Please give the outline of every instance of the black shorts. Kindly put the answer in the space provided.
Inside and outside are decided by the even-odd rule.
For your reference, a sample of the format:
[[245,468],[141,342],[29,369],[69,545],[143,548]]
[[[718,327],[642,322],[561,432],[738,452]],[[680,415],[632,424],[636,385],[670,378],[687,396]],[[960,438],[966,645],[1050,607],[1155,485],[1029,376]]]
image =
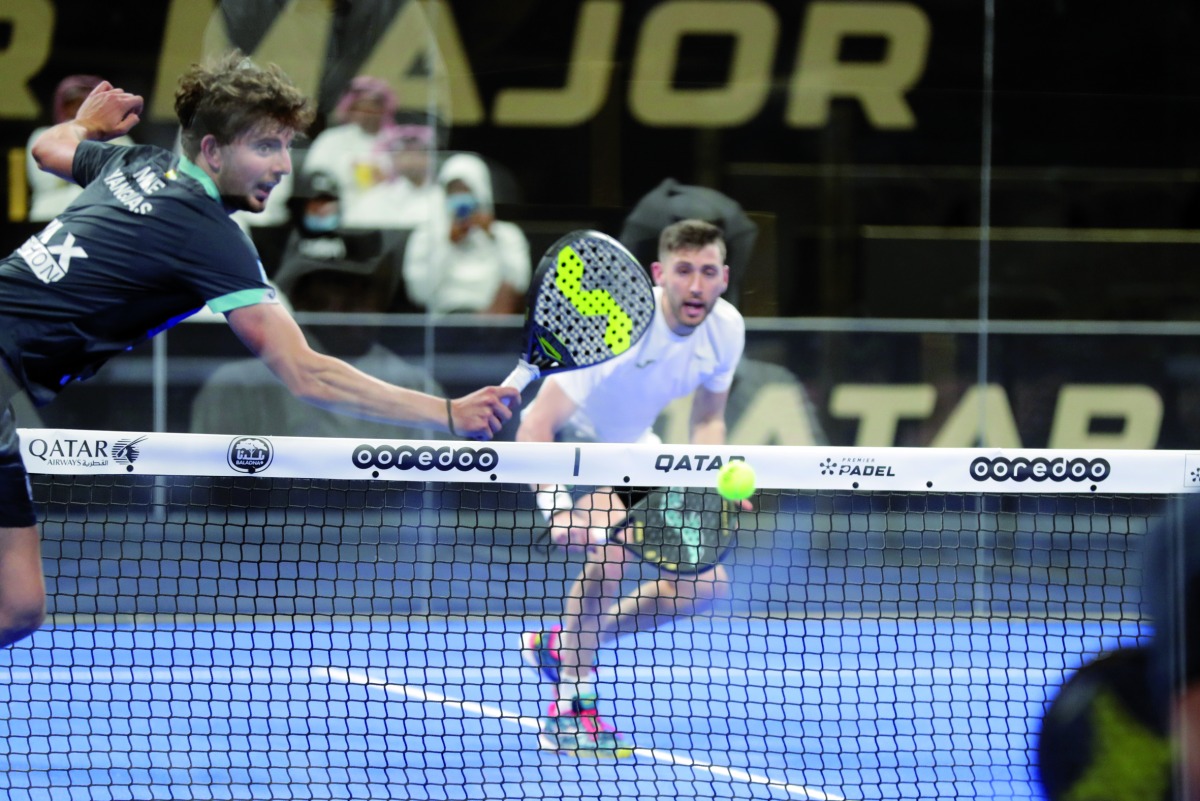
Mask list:
[[0,450],[0,528],[22,528],[36,525],[37,518],[33,503],[29,477],[22,460],[15,418],[10,401],[12,394],[12,380],[4,366],[0,365]]

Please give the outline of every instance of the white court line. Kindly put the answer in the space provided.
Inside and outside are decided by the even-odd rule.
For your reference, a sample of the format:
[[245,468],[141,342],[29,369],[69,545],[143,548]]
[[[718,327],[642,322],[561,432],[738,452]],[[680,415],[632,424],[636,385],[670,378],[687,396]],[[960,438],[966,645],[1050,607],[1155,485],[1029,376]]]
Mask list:
[[[339,682],[380,688],[388,693],[401,695],[411,700],[455,707],[478,716],[512,721],[529,730],[539,732],[540,724],[537,718],[523,716],[493,705],[451,698],[419,687],[391,683],[370,676],[363,672],[333,667],[311,669],[314,673]],[[764,785],[786,792],[789,796],[814,801],[848,801],[843,797],[799,785],[782,782],[740,769],[716,765],[658,749],[634,748],[634,754],[666,764],[687,767],[707,772],[716,777],[753,784]]]

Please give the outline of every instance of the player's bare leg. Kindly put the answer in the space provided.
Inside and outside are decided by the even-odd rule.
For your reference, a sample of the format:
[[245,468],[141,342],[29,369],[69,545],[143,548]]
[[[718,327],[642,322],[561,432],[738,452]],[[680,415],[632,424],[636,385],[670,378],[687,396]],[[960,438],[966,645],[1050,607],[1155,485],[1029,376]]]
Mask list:
[[586,548],[587,557],[581,575],[573,584],[565,600],[562,626],[540,636],[546,639],[534,644],[539,651],[552,650],[550,658],[539,657],[539,661],[552,661],[557,677],[555,698],[542,722],[540,741],[543,747],[580,756],[617,758],[632,754],[633,744],[598,713],[594,666],[599,639],[600,620],[619,594],[628,554],[622,546],[606,543],[609,526],[624,515],[624,508],[611,492],[601,492],[582,498],[568,520],[561,521],[557,530],[552,525],[551,536],[558,544]]
[[641,631],[651,631],[675,618],[691,616],[704,612],[717,601],[727,599],[731,594],[731,585],[727,570],[723,564],[717,564],[714,568],[697,575],[678,575],[664,576],[643,583],[634,591],[615,602],[598,620],[598,646],[603,647],[625,634]]
[[0,647],[8,646],[32,634],[43,622],[45,615],[45,590],[39,530],[36,526],[23,528],[0,528]]
[[622,546],[614,544],[590,545],[581,577],[573,584],[565,601],[562,628],[560,635],[561,683],[574,682],[587,683],[593,680],[597,651],[601,644],[602,621],[620,596],[621,583],[629,555]]

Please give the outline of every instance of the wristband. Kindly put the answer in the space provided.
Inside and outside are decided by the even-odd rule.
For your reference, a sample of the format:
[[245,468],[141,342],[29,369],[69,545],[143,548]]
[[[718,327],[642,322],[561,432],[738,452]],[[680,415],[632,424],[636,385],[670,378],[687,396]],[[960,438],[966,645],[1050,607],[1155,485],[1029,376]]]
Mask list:
[[548,523],[555,513],[572,509],[574,504],[569,492],[561,485],[554,485],[546,489],[538,490],[535,496],[536,506],[543,516]]
[[453,418],[453,412],[451,398],[446,398],[446,406],[448,421],[448,429],[450,434],[455,437],[459,436],[455,429]]

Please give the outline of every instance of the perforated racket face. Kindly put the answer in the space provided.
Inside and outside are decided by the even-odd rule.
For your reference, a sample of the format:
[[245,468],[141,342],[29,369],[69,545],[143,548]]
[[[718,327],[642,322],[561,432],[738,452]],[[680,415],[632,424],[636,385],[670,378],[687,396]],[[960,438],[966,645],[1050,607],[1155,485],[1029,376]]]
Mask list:
[[652,286],[646,272],[632,255],[614,239],[596,231],[577,231],[559,240],[546,252],[535,274],[528,306],[526,359],[546,372],[584,367],[603,362],[628,350],[647,330],[654,314],[654,298]]
[[695,573],[711,567],[719,561],[732,544],[736,533],[736,519],[731,504],[709,489],[673,487],[654,491],[627,512],[626,522],[616,539],[644,559],[676,573]]

